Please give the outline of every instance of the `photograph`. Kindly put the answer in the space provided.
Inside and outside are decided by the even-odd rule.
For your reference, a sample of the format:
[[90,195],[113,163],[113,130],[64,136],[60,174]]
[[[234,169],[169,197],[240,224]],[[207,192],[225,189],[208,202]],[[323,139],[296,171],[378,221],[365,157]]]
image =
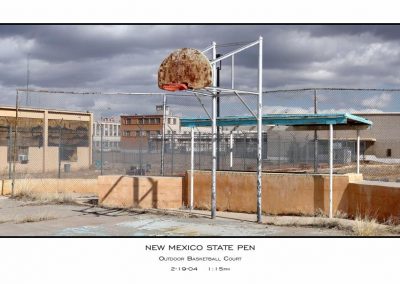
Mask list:
[[371,24],[281,24],[156,24],[152,25],[62,24],[0,24],[0,222],[0,236],[64,236],[199,237],[261,237],[308,236],[321,237],[400,236],[400,72],[397,66],[400,50],[400,26]]

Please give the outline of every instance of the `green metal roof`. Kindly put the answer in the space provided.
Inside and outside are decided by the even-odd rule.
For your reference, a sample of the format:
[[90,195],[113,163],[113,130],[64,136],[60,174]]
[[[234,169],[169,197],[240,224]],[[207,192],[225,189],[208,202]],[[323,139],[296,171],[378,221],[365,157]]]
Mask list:
[[[271,114],[263,115],[262,119],[263,125],[274,125],[297,126],[311,126],[338,125],[357,125],[372,126],[372,121],[359,116],[346,113],[335,113],[333,114]],[[217,119],[217,126],[240,126],[257,125],[257,119],[253,116],[225,116]],[[181,126],[188,127],[194,127],[211,126],[211,120],[208,118],[181,118]]]

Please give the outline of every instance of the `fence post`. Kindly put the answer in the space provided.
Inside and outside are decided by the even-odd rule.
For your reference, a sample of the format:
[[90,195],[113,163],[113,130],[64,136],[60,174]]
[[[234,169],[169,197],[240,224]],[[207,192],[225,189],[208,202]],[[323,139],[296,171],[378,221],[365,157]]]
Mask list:
[[11,196],[14,196],[15,190],[15,176],[17,157],[17,139],[18,125],[19,105],[19,93],[17,90],[16,95],[16,108],[15,125],[14,129],[15,129],[13,145],[13,162],[12,179]]
[[[318,173],[318,137],[317,130],[314,130],[314,173]],[[317,114],[317,92],[315,88],[314,91],[314,114]]]
[[173,176],[174,170],[174,133],[172,130],[171,139],[171,145],[172,149],[171,150],[171,176]]
[[8,149],[8,178],[11,179],[12,169],[11,156],[12,150],[11,152],[12,142],[12,127],[13,126],[9,125]]
[[162,132],[161,151],[161,160],[160,175],[163,176],[164,176],[164,164],[165,146],[165,137],[166,113],[166,96],[164,93],[163,98],[163,111],[162,128]]
[[100,168],[101,172],[101,175],[103,175],[103,124],[102,119],[101,117],[100,126],[100,133],[101,131],[100,136],[100,160],[101,164]]
[[59,143],[58,148],[59,152],[58,159],[59,157],[58,162],[58,177],[60,180],[61,176],[61,167],[62,153],[63,149],[62,151],[62,127],[60,124],[59,128],[60,126],[59,133]]

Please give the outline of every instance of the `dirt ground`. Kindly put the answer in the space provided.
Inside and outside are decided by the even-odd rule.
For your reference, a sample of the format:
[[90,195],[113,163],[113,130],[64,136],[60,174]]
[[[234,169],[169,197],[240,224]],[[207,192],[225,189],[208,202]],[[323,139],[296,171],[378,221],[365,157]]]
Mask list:
[[16,200],[5,197],[0,197],[0,235],[5,236],[337,236],[350,235],[349,231],[327,226],[319,227],[293,226],[293,217],[266,217],[263,224],[257,224],[254,220],[254,214],[247,214],[220,212],[216,220],[209,219],[209,212],[197,211],[190,214],[186,211],[160,211],[156,210],[150,211],[113,209],[101,208],[89,203],[90,198],[79,198],[80,204],[45,204],[32,201],[26,201]]
[[372,220],[355,220],[309,216],[264,216],[261,224],[256,223],[256,218],[255,214],[227,212],[217,212],[216,220],[210,220],[210,211],[192,210],[164,210],[152,209],[148,210],[138,209],[121,209],[103,208],[96,205],[96,197],[77,195],[70,199],[64,199],[66,203],[61,203],[48,202],[43,199],[33,200],[18,200],[0,196],[0,236],[7,236],[363,236],[386,235],[400,235],[400,227],[392,224],[379,224]]

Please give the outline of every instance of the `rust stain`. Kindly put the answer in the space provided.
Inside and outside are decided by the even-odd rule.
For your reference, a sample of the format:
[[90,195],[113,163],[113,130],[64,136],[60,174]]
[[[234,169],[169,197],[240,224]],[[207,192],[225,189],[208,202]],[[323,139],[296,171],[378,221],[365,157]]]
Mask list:
[[[176,90],[189,89],[200,89],[212,85],[212,69],[208,58],[198,50],[191,48],[182,48],[171,53],[161,64],[158,73],[158,84],[159,88],[170,91],[176,88]],[[177,88],[176,86],[181,86],[181,88]]]

